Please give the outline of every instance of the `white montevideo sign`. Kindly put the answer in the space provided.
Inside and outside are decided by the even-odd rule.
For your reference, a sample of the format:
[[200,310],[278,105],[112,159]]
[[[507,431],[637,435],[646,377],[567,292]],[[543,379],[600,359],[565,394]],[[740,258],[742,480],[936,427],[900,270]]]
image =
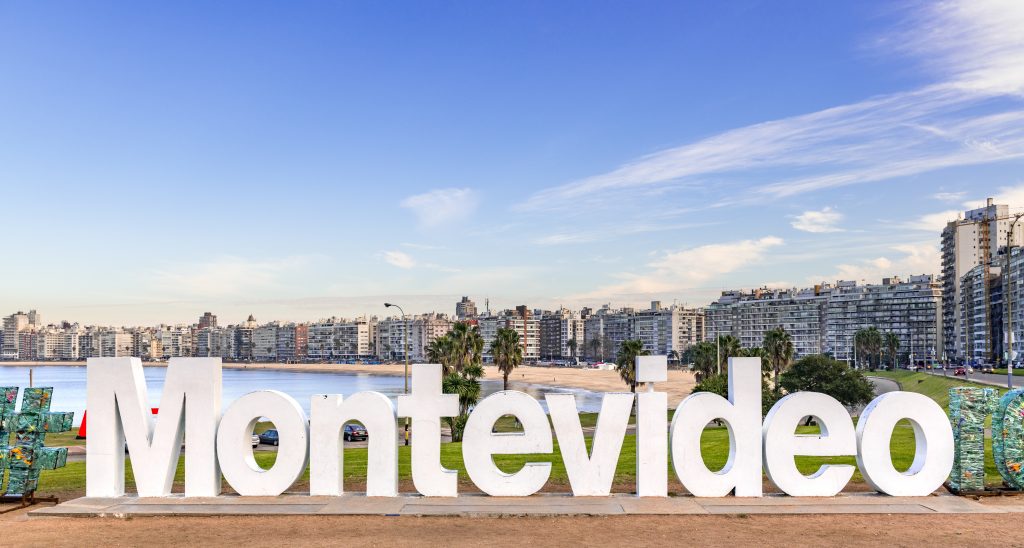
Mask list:
[[[158,415],[152,415],[141,361],[136,358],[95,358],[88,361],[87,497],[116,497],[125,495],[125,446],[130,452],[137,492],[140,497],[169,496],[184,440],[185,497],[219,496],[223,479],[242,496],[276,496],[284,492],[310,467],[310,495],[336,496],[343,494],[343,425],[356,420],[369,431],[366,495],[382,497],[398,497],[397,417],[410,417],[412,424],[412,481],[423,496],[456,497],[459,474],[440,463],[441,419],[458,414],[458,396],[441,393],[441,366],[434,364],[413,365],[411,394],[398,396],[397,406],[379,392],[312,396],[310,418],[294,398],[274,390],[255,391],[237,399],[222,413],[222,366],[219,358],[175,358],[168,365]],[[761,497],[763,472],[781,491],[794,496],[833,496],[840,492],[854,473],[853,465],[825,465],[808,477],[794,464],[797,456],[853,456],[866,481],[879,492],[897,496],[924,496],[941,486],[952,470],[954,445],[952,429],[943,409],[925,395],[891,391],[868,404],[855,428],[850,415],[838,401],[821,393],[795,393],[782,398],[762,420],[760,358],[730,358],[728,399],[709,393],[696,393],[683,400],[667,424],[668,395],[655,390],[656,383],[667,381],[665,356],[638,358],[637,380],[649,389],[636,395],[636,495],[643,497],[667,497],[670,451],[673,470],[687,491],[698,497]],[[528,462],[517,473],[505,473],[494,464],[493,455],[551,453],[556,435],[572,490],[575,496],[609,496],[634,400],[633,393],[605,394],[589,454],[572,394],[547,394],[550,422],[538,400],[518,391],[501,391],[482,399],[468,418],[462,448],[467,476],[485,493],[496,496],[527,496],[540,491],[550,476],[550,462]],[[708,469],[701,455],[700,439],[703,428],[714,419],[728,426],[730,445],[728,463],[719,472]],[[281,438],[276,463],[266,471],[257,464],[251,446],[252,427],[264,416],[274,422]],[[896,422],[906,419],[914,426],[916,456],[908,471],[895,469],[888,448]],[[494,433],[492,424],[506,414],[519,418],[523,432]],[[816,417],[821,435],[799,435],[794,431],[806,416]]]

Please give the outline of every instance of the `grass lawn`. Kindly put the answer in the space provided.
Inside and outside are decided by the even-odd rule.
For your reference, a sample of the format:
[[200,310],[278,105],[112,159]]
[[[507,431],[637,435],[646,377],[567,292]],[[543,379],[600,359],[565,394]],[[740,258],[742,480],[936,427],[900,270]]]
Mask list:
[[[1004,375],[1004,377],[1007,373],[1007,370],[1004,368],[1001,369],[997,368],[993,370],[993,374]],[[1013,376],[1024,376],[1024,369],[1013,369]]]
[[[85,463],[74,462],[61,469],[43,472],[40,484],[40,492],[64,492],[85,490]],[[525,462],[551,462],[553,466],[549,482],[565,484],[569,481],[555,441],[554,453],[531,455],[502,455],[494,457],[496,464],[503,470],[510,473],[520,469]],[[713,471],[724,466],[728,456],[728,431],[724,428],[706,428],[702,435],[702,451],[707,464]],[[914,451],[914,436],[909,425],[897,425],[892,440],[891,447],[894,465],[901,470],[907,469],[912,462]],[[633,481],[635,477],[635,435],[626,435],[616,470],[616,481]],[[358,482],[365,478],[367,462],[367,448],[351,448],[345,450],[345,460],[344,464],[346,480]],[[462,443],[448,443],[441,446],[441,462],[446,468],[458,470],[461,478],[466,478],[462,457]],[[812,474],[824,463],[855,465],[855,457],[838,458],[810,457],[797,457],[798,468],[805,474]],[[399,450],[399,479],[411,479],[410,448],[402,446]],[[269,469],[277,455],[271,452],[256,452],[256,460],[262,466]],[[180,486],[184,477],[183,458],[179,465],[175,481]],[[988,462],[988,473],[990,479],[999,477],[993,463]],[[134,486],[129,464],[126,484],[130,491]],[[800,433],[815,433],[815,427],[800,427]],[[858,471],[853,478],[852,482],[863,482],[862,477]],[[308,482],[308,469],[301,480]],[[669,462],[670,477],[676,477]]]
[[924,373],[899,370],[897,371],[879,371],[867,373],[867,375],[892,379],[900,383],[903,390],[924,394],[939,403],[943,408],[948,410],[949,400],[948,390],[951,388],[968,386],[986,388],[998,388],[1000,396],[1005,393],[1007,389],[973,382],[959,378],[951,378]]

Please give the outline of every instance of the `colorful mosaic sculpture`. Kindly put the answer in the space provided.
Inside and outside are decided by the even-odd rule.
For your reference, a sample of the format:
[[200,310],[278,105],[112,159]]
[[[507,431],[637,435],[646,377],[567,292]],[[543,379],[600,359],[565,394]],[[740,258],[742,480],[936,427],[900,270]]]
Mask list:
[[954,461],[949,482],[953,491],[958,493],[985,490],[985,421],[990,412],[994,412],[998,399],[998,393],[995,389],[983,388],[960,387],[949,389],[949,411],[954,437]]
[[[20,412],[14,412],[19,387],[0,387],[0,466],[0,474],[7,469],[7,482],[0,491],[1,495],[30,495],[36,490],[41,470],[50,470],[63,467],[67,460],[67,448],[44,447],[44,440],[47,433],[67,432],[72,428],[73,412],[49,412],[53,388],[29,388],[25,390]],[[15,442],[10,446],[12,433]]]
[[1000,399],[999,404],[993,415],[992,427],[993,437],[993,456],[998,470],[1006,483],[1010,486],[1019,490],[1024,489],[1024,436],[1024,390],[1018,389],[1007,393]]

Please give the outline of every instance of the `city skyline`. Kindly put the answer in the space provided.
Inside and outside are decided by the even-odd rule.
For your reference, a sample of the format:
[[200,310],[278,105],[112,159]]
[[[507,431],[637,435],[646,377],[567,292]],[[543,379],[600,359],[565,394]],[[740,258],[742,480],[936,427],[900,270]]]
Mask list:
[[229,4],[207,9],[106,7],[58,3],[8,5],[0,22],[0,104],[6,105],[0,140],[0,188],[13,237],[6,240],[0,280],[0,311],[43,309],[47,317],[101,325],[189,324],[205,309],[242,321],[250,314],[287,321],[386,313],[383,301],[400,302],[409,312],[446,311],[464,294],[503,310],[527,302],[531,307],[644,306],[652,300],[702,307],[732,288],[799,287],[840,280],[879,283],[883,277],[940,273],[940,233],[946,222],[992,197],[1000,204],[1024,205],[1024,74],[1016,68],[1024,53],[1024,6],[1009,1],[849,5],[591,6],[586,3],[387,8],[369,5],[275,7]]

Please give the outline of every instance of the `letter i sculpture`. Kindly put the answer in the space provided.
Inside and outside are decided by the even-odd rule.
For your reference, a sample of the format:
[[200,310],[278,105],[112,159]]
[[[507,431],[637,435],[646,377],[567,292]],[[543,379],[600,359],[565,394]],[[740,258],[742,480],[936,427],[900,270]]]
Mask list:
[[[41,470],[52,470],[65,466],[67,459],[67,448],[44,447],[46,433],[68,432],[72,426],[73,412],[49,412],[53,388],[29,388],[25,390],[20,412],[14,412],[19,387],[0,387],[0,482],[3,472],[7,472],[7,484],[0,486],[0,493],[6,500],[20,500],[24,506],[27,501],[38,501],[34,496]],[[15,436],[11,446],[11,434]]]

